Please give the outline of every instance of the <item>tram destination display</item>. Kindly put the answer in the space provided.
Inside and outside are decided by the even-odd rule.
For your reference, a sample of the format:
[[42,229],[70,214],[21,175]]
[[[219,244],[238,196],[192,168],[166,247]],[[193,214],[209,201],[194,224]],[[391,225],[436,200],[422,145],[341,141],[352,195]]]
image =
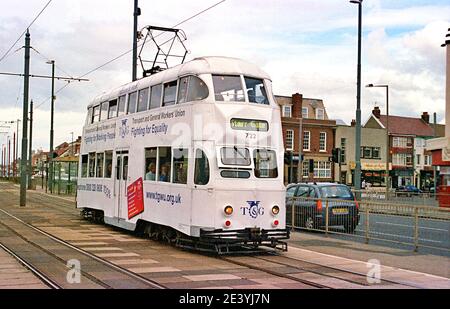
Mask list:
[[231,126],[231,128],[235,130],[256,131],[262,131],[267,132],[269,128],[268,121],[250,119],[234,118],[232,118],[230,122]]

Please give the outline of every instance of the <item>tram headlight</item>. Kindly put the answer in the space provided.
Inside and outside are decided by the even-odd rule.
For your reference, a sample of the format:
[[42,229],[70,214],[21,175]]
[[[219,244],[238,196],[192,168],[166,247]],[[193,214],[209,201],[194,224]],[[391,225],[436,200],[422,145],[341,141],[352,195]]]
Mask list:
[[230,216],[233,212],[233,207],[229,205],[224,208],[224,213],[228,216]]
[[272,207],[272,213],[273,215],[277,215],[279,212],[280,211],[279,206],[276,205]]

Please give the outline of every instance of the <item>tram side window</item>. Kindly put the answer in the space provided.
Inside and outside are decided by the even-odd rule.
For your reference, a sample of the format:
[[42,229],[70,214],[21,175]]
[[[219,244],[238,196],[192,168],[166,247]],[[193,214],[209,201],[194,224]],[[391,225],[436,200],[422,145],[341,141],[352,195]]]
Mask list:
[[163,105],[163,106],[167,106],[174,105],[175,103],[176,95],[177,81],[173,81],[165,84],[164,85]]
[[202,100],[208,97],[209,96],[209,92],[208,88],[204,82],[204,81],[199,78],[195,76],[191,76],[189,80],[188,96],[187,99],[188,102]]
[[81,177],[84,178],[86,178],[88,173],[88,155],[82,155],[81,173]]
[[174,149],[173,152],[173,158],[174,156],[173,165],[173,183],[183,184],[187,184],[188,162],[188,149]]
[[240,76],[213,75],[213,81],[215,97],[215,101],[223,101],[227,102],[232,101],[243,102],[245,101],[244,92],[242,87],[241,78]]
[[146,148],[145,151],[145,165],[146,169],[145,176],[145,180],[150,181],[155,181],[157,176],[156,172],[157,160],[157,149],[158,148],[155,147],[151,148]]
[[249,101],[249,102],[253,103],[264,104],[269,104],[269,103],[266,90],[265,91],[264,83],[262,79],[257,79],[253,78],[245,77],[245,81],[246,89]]
[[113,155],[112,151],[106,151],[105,154],[105,167],[106,167],[104,175],[105,178],[111,178],[112,176],[112,171]]
[[93,109],[92,119],[92,123],[99,122],[100,118],[100,105],[96,106]]
[[177,102],[179,104],[187,102],[188,89],[189,81],[189,76],[188,76],[180,79],[178,91]]
[[158,162],[158,181],[163,182],[170,182],[171,168],[171,147],[159,147]]
[[123,180],[127,180],[128,176],[128,157],[129,159],[128,155],[124,155],[126,156],[123,156],[123,170],[122,172]]
[[95,153],[89,153],[89,177],[95,177]]
[[107,102],[103,102],[101,105],[101,112],[100,119],[101,121],[104,120],[108,119],[108,111],[109,103]]
[[91,106],[88,110],[88,116],[87,114],[86,124],[88,125],[92,123],[93,108]]
[[126,98],[126,97],[127,96],[123,95],[119,97],[118,102],[118,117],[125,115]]
[[194,183],[197,185],[204,185],[208,184],[210,176],[210,171],[208,159],[206,155],[202,150],[198,149],[197,148],[195,155],[195,162],[194,179]]
[[146,111],[147,110],[148,102],[149,88],[144,88],[146,89],[139,90],[138,100],[137,111],[138,112]]
[[115,118],[117,115],[117,100],[113,100],[109,102],[109,106],[108,119]]
[[278,176],[277,164],[277,160],[275,151],[271,150],[261,149],[255,149],[253,153],[254,163],[255,167],[254,171],[255,173],[255,177],[260,178],[277,178]]
[[104,158],[104,153],[97,153],[96,156],[96,177],[99,178],[103,178]]
[[130,93],[128,97],[128,108],[127,112],[128,114],[132,114],[136,112],[136,106],[137,96],[137,92],[132,92],[134,93]]
[[151,92],[150,109],[159,108],[161,104],[162,84],[159,84],[151,87]]

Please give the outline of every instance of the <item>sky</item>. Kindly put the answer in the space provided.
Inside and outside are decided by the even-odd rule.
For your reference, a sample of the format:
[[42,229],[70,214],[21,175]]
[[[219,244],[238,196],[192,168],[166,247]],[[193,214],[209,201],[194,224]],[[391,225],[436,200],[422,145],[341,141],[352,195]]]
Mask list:
[[[357,45],[357,6],[346,0],[228,0],[179,26],[186,34],[187,39],[184,43],[189,51],[186,61],[199,56],[215,55],[237,57],[257,64],[271,76],[275,94],[289,96],[298,92],[305,97],[323,99],[330,118],[343,120],[349,124],[355,117],[356,97]],[[437,0],[363,0],[362,84],[388,84],[390,88],[390,114],[418,117],[425,111],[437,114],[438,122],[443,123],[445,110],[445,49],[441,47],[450,24],[450,2]],[[34,74],[51,75],[51,67],[46,61],[55,59],[57,76],[79,77],[132,48],[133,0],[54,0],[30,28],[32,49],[30,73]],[[90,82],[71,82],[67,87],[65,82],[56,81],[56,90],[66,86],[55,96],[55,145],[71,140],[71,131],[75,137],[81,134],[86,115],[86,107],[95,96],[129,82],[131,78],[131,52],[123,57],[86,76]],[[220,1],[218,0],[170,0],[158,1],[140,0],[141,15],[139,21],[139,29],[148,25],[171,27]],[[49,0],[0,0],[0,57],[8,50]],[[36,106],[33,131],[33,149],[49,149],[51,80],[32,78],[30,82],[30,97]],[[23,78],[0,75],[0,121],[22,119],[23,89]],[[385,94],[382,88],[363,88],[361,97],[362,117],[363,123],[368,117],[376,104],[385,114]],[[0,72],[23,73],[24,64],[24,36],[0,64]],[[12,136],[14,125],[9,129],[0,127],[0,132],[8,132]],[[0,133],[0,143],[4,144],[8,134]]]

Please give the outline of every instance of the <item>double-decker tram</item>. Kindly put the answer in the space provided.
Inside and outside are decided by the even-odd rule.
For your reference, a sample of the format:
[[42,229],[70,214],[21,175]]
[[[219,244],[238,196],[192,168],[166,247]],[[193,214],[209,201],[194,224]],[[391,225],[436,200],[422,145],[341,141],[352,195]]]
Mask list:
[[270,77],[255,65],[238,59],[223,57],[201,57],[126,85],[111,92],[100,95],[89,105],[82,141],[77,192],[77,206],[86,217],[102,218],[106,224],[140,232],[174,241],[180,246],[225,252],[233,246],[250,247],[267,246],[287,251],[287,244],[282,240],[290,238],[285,225],[285,189],[283,183],[283,167],[284,155],[281,126],[280,110],[273,97]]

